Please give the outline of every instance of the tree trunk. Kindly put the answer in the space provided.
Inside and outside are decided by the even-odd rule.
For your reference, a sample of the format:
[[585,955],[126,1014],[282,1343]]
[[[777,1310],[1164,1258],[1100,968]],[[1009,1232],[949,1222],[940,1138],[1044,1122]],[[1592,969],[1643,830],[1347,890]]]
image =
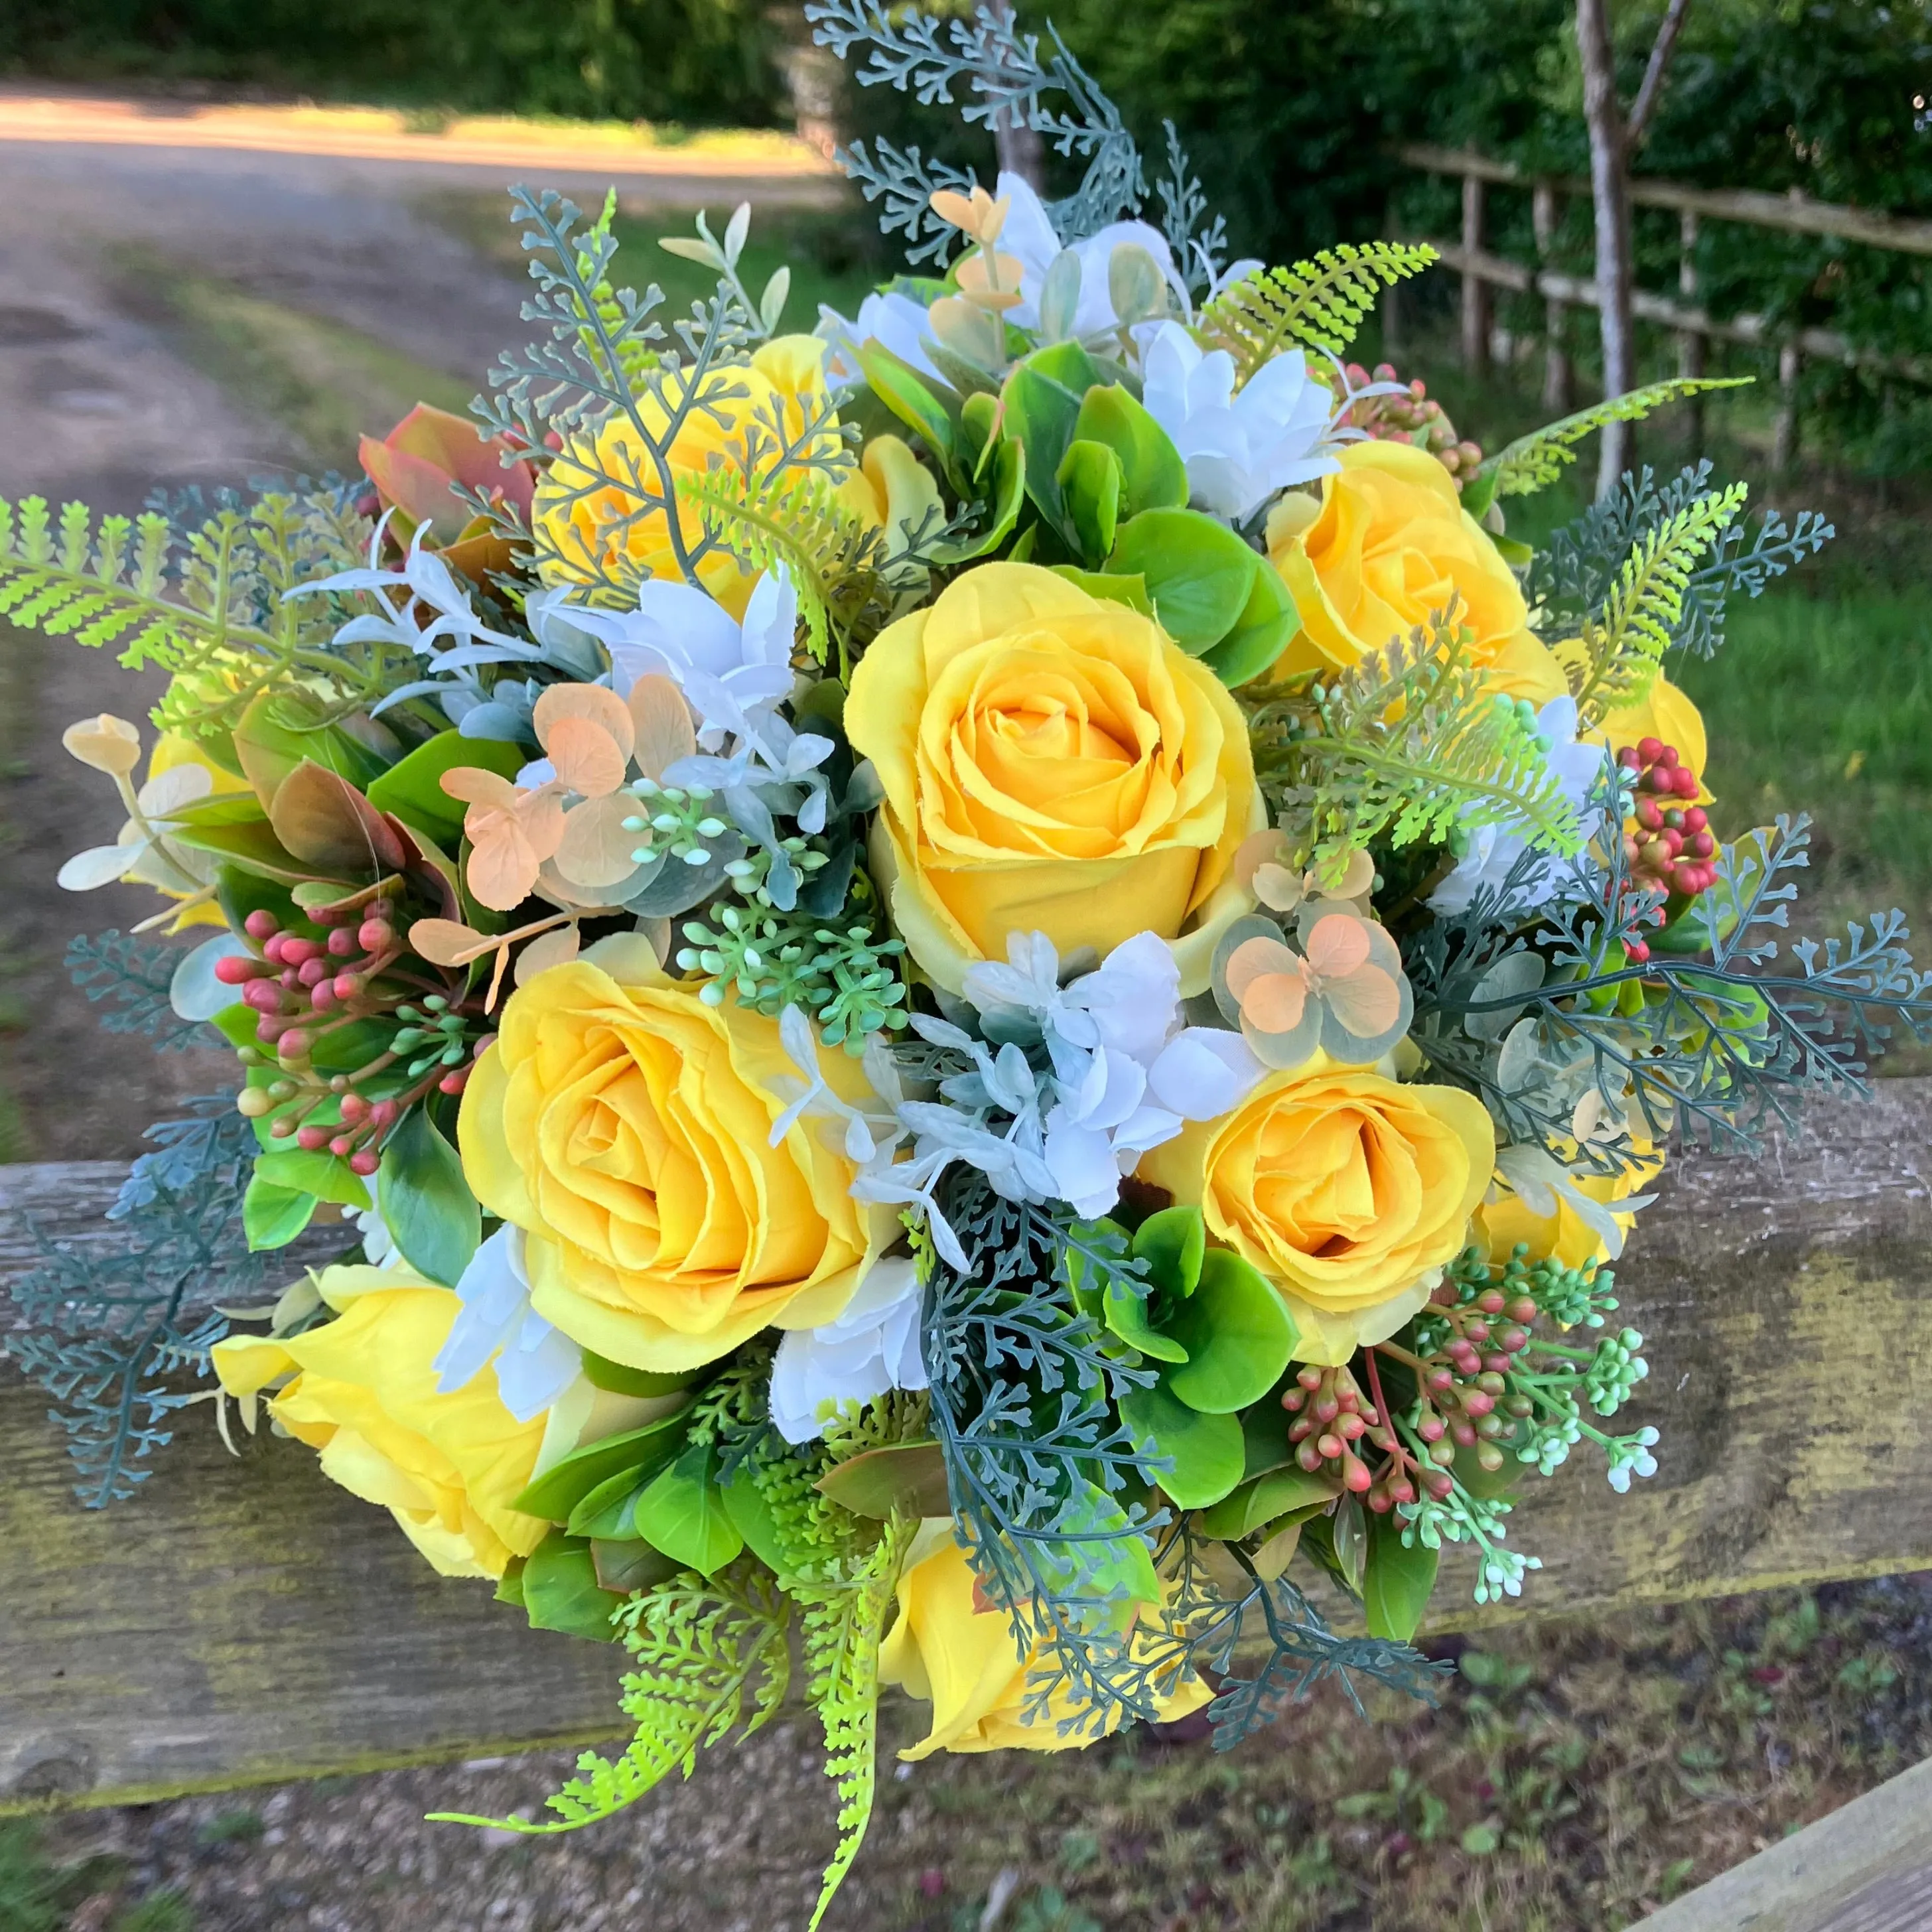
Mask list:
[[[1628,138],[1618,98],[1609,0],[1577,0],[1576,28],[1583,80],[1584,108],[1588,135],[1595,233],[1595,281],[1598,293],[1604,390],[1606,398],[1621,395],[1634,386],[1631,235],[1628,186]],[[1600,433],[1598,500],[1611,495],[1630,462],[1632,441],[1628,423],[1606,424]]]
[[[998,166],[1000,172],[1017,174],[1038,193],[1044,190],[1044,150],[1040,133],[1016,114],[1000,116],[994,128]],[[1012,0],[989,0],[991,11],[1001,20],[1010,20],[1012,15]]]

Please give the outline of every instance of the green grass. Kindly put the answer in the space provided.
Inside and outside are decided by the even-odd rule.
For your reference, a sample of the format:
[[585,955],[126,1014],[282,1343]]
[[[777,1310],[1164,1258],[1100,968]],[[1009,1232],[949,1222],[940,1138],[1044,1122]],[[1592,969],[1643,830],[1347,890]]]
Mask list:
[[[91,1904],[86,1922],[100,1932],[194,1932],[194,1916],[183,1898],[170,1890],[156,1891],[133,1901],[119,1898],[126,1882],[125,1864],[118,1858],[94,1856],[61,1862],[47,1844],[45,1829],[36,1819],[0,1820],[0,1932],[64,1932],[81,1906]],[[102,1899],[112,1900],[104,1918],[98,1907]]]

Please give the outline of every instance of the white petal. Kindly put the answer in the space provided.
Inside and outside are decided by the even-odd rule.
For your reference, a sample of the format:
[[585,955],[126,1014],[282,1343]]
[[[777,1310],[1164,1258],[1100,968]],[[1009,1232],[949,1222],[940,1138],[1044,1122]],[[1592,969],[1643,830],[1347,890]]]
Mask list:
[[178,1016],[188,1021],[209,1021],[242,999],[243,987],[224,982],[215,976],[215,964],[224,958],[253,956],[250,947],[233,934],[224,932],[194,949],[182,958],[171,978],[170,993],[171,1006]]
[[142,786],[136,796],[142,812],[151,819],[166,816],[212,794],[213,776],[207,767],[195,762],[176,766]]
[[1054,1192],[1084,1216],[1105,1214],[1118,1199],[1120,1174],[1109,1138],[1105,1132],[1064,1123],[1052,1128],[1046,1136],[1046,1158]]
[[110,845],[89,848],[68,859],[56,875],[57,884],[66,890],[79,891],[93,890],[121,880],[129,871],[146,849],[145,842],[138,845]]
[[1234,1108],[1260,1080],[1264,1070],[1240,1034],[1217,1028],[1189,1028],[1167,1045],[1149,1071],[1148,1091],[1160,1104],[1188,1120],[1212,1120]]

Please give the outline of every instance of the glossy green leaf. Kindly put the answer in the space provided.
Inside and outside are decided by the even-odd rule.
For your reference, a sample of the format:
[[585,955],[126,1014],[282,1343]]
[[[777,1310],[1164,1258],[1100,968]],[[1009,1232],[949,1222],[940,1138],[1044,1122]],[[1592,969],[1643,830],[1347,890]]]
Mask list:
[[301,763],[310,760],[359,788],[372,782],[387,767],[388,761],[337,724],[328,723],[318,702],[303,695],[280,688],[262,692],[250,701],[232,735],[238,762],[265,811],[270,806],[283,781]]
[[315,1196],[305,1190],[281,1186],[252,1177],[243,1198],[242,1212],[244,1232],[250,1251],[272,1250],[287,1245],[306,1228],[318,1204]]
[[1139,1445],[1172,1461],[1172,1467],[1155,1478],[1175,1504],[1184,1509],[1203,1508],[1219,1501],[1235,1487],[1243,1473],[1243,1442],[1240,1423],[1232,1415],[1202,1413],[1180,1400],[1167,1384],[1171,1370],[1154,1388],[1132,1390],[1120,1399],[1120,1414]]
[[706,1372],[702,1368],[672,1372],[650,1372],[615,1362],[586,1349],[582,1352],[583,1372],[594,1387],[615,1394],[640,1397],[658,1396],[690,1387]]
[[1090,1596],[1118,1592],[1122,1598],[1122,1623],[1132,1616],[1133,1605],[1159,1603],[1163,1594],[1145,1537],[1133,1530],[1120,1502],[1095,1483],[1086,1482],[1060,1523],[1063,1539],[1035,1545],[1035,1552],[1050,1583],[1065,1594]]
[[1199,1285],[1192,1296],[1162,1312],[1164,1328],[1187,1349],[1187,1361],[1170,1371],[1167,1378],[1174,1394],[1190,1406],[1208,1413],[1232,1415],[1258,1400],[1274,1386],[1287,1364],[1297,1331],[1278,1293],[1258,1271],[1228,1250],[1208,1250],[1202,1264]]
[[590,1546],[596,1577],[602,1588],[626,1597],[668,1580],[677,1574],[677,1566],[672,1560],[642,1540],[613,1541],[593,1538]]
[[653,1479],[635,1505],[633,1518],[638,1534],[682,1565],[709,1576],[731,1562],[745,1544],[726,1509],[722,1493],[712,1477],[712,1451],[707,1447],[689,1448]]
[[901,1508],[920,1517],[950,1515],[951,1508],[944,1457],[936,1442],[898,1443],[866,1451],[834,1466],[815,1485],[819,1491],[855,1514],[882,1520]]
[[378,1178],[378,1197],[382,1216],[404,1258],[427,1279],[453,1288],[474,1254],[481,1239],[481,1210],[466,1180],[458,1154],[431,1119],[426,1105],[411,1108],[384,1144]]
[[1334,1501],[1338,1489],[1333,1480],[1308,1474],[1294,1465],[1244,1481],[1203,1514],[1201,1526],[1207,1534],[1225,1540],[1237,1540],[1294,1511],[1324,1508]]
[[1203,660],[1231,689],[1263,674],[1275,663],[1299,629],[1300,617],[1280,572],[1264,560],[1258,560],[1250,598],[1232,632],[1203,654]]
[[1068,444],[1054,479],[1061,496],[1066,526],[1077,540],[1083,557],[1097,566],[1112,550],[1120,515],[1122,481],[1120,460],[1105,444],[1076,439]]
[[1086,393],[1074,427],[1075,438],[1100,442],[1110,448],[1119,460],[1123,476],[1120,513],[1124,520],[1149,509],[1186,507],[1190,494],[1185,464],[1169,436],[1149,412],[1120,384],[1096,385]]
[[634,1430],[606,1438],[571,1453],[532,1480],[512,1504],[519,1512],[558,1523],[566,1522],[574,1509],[600,1484],[620,1473],[668,1462],[682,1442],[687,1420],[682,1411]]
[[364,1181],[350,1166],[346,1160],[322,1151],[312,1153],[290,1147],[260,1155],[254,1167],[255,1178],[265,1182],[313,1195],[320,1201],[363,1210],[370,1206],[370,1196]]
[[396,765],[370,782],[365,794],[370,803],[453,849],[460,838],[466,806],[442,789],[440,781],[445,772],[462,766],[479,767],[512,779],[527,757],[523,747],[503,741],[467,737],[452,729],[440,734],[413,749]]
[[645,1482],[640,1472],[627,1469],[620,1471],[595,1487],[571,1511],[564,1526],[571,1534],[608,1540],[626,1540],[638,1537],[632,1519],[632,1508],[642,1494]]
[[1028,356],[1010,372],[1002,390],[1004,432],[1024,446],[1026,491],[1042,515],[1072,540],[1058,477],[1086,393],[1099,376],[1094,361],[1077,343],[1062,341]]
[[1143,576],[1161,625],[1184,650],[1198,656],[1220,643],[1242,622],[1262,560],[1232,530],[1202,513],[1183,508],[1157,508],[1143,512],[1120,526],[1107,570]]
[[1148,1217],[1134,1233],[1130,1249],[1133,1258],[1148,1262],[1150,1286],[1180,1298],[1191,1296],[1198,1282],[1207,1250],[1204,1220],[1198,1206],[1177,1206],[1160,1210]]
[[874,340],[857,345],[856,355],[869,387],[895,415],[925,440],[942,462],[951,464],[958,446],[956,416],[958,406],[956,397],[948,405],[916,369]]
[[1093,596],[1122,604],[1150,619],[1155,614],[1143,580],[1138,576],[1089,571],[1073,565],[1060,564],[1051,566],[1054,574],[1079,586]]
[[1018,440],[1006,438],[1000,442],[992,458],[990,521],[982,532],[952,544],[936,546],[929,554],[933,562],[943,567],[952,567],[988,554],[1006,540],[1016,526],[1025,499],[1024,452]]
[[1369,1514],[1368,1548],[1362,1595],[1369,1635],[1378,1639],[1409,1642],[1420,1626],[1436,1580],[1439,1551],[1424,1546],[1418,1539],[1412,1548],[1402,1546],[1400,1517],[1393,1511],[1385,1515]]
[[787,1570],[790,1564],[770,1510],[752,1477],[748,1465],[741,1462],[722,1492],[725,1513],[748,1547],[767,1568],[777,1573]]
[[1240,1416],[1244,1438],[1244,1479],[1254,1478],[1292,1462],[1294,1447],[1288,1441],[1288,1431],[1292,1418],[1280,1407],[1274,1390],[1260,1402],[1244,1410]]
[[218,856],[226,866],[287,887],[314,876],[316,868],[298,860],[283,845],[265,817],[242,823],[183,826],[172,836],[178,844]]
[[616,1637],[610,1619],[622,1599],[599,1585],[595,1560],[587,1542],[554,1532],[526,1560],[521,1576],[522,1601],[532,1628],[556,1630],[594,1641],[611,1642]]

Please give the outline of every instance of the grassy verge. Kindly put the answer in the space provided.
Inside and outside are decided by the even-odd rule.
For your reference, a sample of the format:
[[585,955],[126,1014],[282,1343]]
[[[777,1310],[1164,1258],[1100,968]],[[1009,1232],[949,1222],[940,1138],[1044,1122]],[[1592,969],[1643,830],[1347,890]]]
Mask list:
[[13,1932],[76,1932],[83,1924],[92,1932],[194,1932],[194,1914],[181,1896],[170,1889],[152,1892],[138,1899],[128,1897],[129,1876],[124,1861],[97,1856],[62,1862],[53,1855],[38,1820],[23,1819],[0,1821],[0,1928]]

